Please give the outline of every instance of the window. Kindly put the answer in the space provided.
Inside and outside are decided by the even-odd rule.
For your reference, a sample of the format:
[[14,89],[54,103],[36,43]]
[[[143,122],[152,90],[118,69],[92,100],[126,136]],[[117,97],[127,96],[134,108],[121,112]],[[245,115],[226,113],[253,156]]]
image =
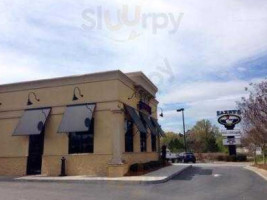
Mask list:
[[146,133],[141,132],[140,135],[140,142],[141,152],[146,152],[147,148],[147,140]]
[[85,132],[70,132],[69,135],[69,154],[80,153],[93,153],[94,145],[94,119],[92,119],[92,120],[89,131]]
[[[146,152],[147,150],[147,136],[146,138],[147,134],[144,132],[140,132],[140,146],[141,152]],[[141,115],[141,120],[146,130],[147,130],[147,123],[146,125],[145,121]]]
[[156,135],[152,134],[151,135],[151,140],[152,152],[156,152]]
[[125,138],[125,152],[133,152],[133,144],[134,146],[133,137],[133,121],[126,119],[125,122],[125,131],[126,129]]

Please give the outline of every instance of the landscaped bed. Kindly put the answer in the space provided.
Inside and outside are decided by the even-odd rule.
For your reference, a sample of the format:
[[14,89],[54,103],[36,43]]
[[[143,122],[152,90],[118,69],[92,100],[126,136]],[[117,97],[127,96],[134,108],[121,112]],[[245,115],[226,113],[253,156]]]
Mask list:
[[229,155],[225,153],[195,153],[196,157],[196,160],[202,162],[220,161],[229,162],[247,162],[248,160],[247,156],[243,154],[232,155],[232,156]]
[[267,164],[255,164],[252,166],[258,167],[258,168],[267,170]]
[[128,172],[125,176],[140,176],[156,170],[172,165],[170,163],[163,161],[149,161],[151,162],[143,163],[136,163],[130,166],[130,168]]

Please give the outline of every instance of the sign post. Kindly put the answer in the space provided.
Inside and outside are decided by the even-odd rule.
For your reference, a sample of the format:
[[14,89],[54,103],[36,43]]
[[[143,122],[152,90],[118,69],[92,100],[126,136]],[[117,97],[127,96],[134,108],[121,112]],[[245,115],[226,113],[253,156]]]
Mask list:
[[218,123],[223,124],[226,129],[223,133],[222,135],[226,137],[223,141],[223,145],[224,145],[228,146],[229,150],[229,155],[236,155],[236,145],[240,145],[241,144],[240,139],[241,135],[239,130],[235,130],[235,125],[241,122],[241,111],[239,110],[227,110],[223,111],[217,111]]

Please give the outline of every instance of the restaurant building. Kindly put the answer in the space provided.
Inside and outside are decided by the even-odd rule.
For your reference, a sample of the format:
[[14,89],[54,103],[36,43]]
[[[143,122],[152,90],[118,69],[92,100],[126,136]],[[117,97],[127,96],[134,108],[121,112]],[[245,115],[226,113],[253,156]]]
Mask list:
[[118,176],[122,176],[128,171],[131,164],[158,160],[160,155],[160,145],[159,138],[164,134],[157,121],[157,108],[158,102],[155,97],[158,89],[142,72],[125,73],[118,70],[84,75],[25,82],[0,85],[0,175],[23,175],[40,174],[50,176],[58,176],[61,172],[62,158],[65,158],[66,175]]

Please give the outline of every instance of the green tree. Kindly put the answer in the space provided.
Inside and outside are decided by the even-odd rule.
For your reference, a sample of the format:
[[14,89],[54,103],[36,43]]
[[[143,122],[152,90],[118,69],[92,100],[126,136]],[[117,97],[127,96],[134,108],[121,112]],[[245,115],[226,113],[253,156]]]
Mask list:
[[195,152],[200,152],[198,153],[205,152],[218,152],[220,149],[217,142],[217,137],[221,136],[220,135],[219,128],[211,124],[212,123],[208,120],[203,119],[203,120],[198,121],[195,126],[191,129],[188,140],[189,142],[190,149],[194,151]]
[[161,145],[166,145],[168,149],[172,152],[182,152],[184,148],[183,135],[181,134],[177,134],[173,132],[167,132],[166,134],[165,132],[165,137],[161,138]]

